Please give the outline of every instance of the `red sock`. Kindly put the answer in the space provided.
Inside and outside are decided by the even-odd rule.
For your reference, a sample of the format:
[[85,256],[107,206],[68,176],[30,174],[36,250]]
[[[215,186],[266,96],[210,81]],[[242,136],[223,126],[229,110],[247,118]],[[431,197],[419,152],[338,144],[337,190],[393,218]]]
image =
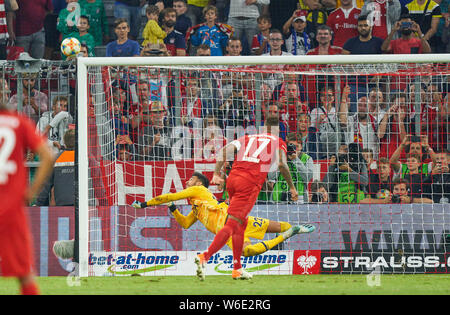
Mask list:
[[35,282],[31,282],[27,284],[21,286],[21,294],[24,295],[40,295],[39,289],[36,283]]
[[247,221],[245,221],[244,224],[239,224],[232,235],[233,257],[233,270],[237,270],[242,268],[241,261],[241,257],[243,248],[244,240],[244,235],[245,229],[247,225]]
[[204,258],[207,260],[224,246],[227,242],[230,237],[233,233],[238,227],[239,223],[233,219],[229,219],[224,226],[216,235],[213,241],[206,252],[204,254]]

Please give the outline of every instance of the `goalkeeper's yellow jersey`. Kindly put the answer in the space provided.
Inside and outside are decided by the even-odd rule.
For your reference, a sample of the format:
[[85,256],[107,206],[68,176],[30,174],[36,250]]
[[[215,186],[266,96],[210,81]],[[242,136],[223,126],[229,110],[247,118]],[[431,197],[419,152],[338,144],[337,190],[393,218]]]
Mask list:
[[183,199],[188,199],[188,203],[192,206],[192,211],[186,216],[183,215],[177,210],[173,212],[174,217],[181,226],[186,229],[188,228],[198,220],[206,227],[206,229],[215,234],[224,226],[227,215],[228,204],[224,203],[219,203],[213,194],[204,186],[193,186],[176,193],[172,193],[164,194],[154,198],[147,202],[148,206],[160,205],[161,204]]

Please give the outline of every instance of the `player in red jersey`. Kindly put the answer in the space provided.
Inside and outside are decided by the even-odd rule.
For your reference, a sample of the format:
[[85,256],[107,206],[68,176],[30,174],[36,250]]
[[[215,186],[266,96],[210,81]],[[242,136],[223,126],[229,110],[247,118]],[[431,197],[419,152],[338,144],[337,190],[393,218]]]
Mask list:
[[[0,80],[0,197],[2,201],[0,208],[0,266],[1,274],[6,277],[18,277],[21,288],[21,293],[25,295],[38,294],[40,293],[32,271],[33,260],[31,235],[25,213],[25,203],[31,201],[38,193],[50,174],[53,167],[53,156],[43,137],[36,133],[36,128],[32,121],[26,117],[8,110],[6,106],[9,90],[5,81]],[[40,165],[36,173],[32,184],[28,187],[27,170],[24,164],[24,158],[29,148],[39,156]]]
[[195,260],[197,267],[197,276],[203,281],[205,276],[204,268],[210,257],[224,246],[230,237],[232,237],[233,257],[233,267],[232,278],[237,279],[250,279],[251,275],[242,269],[240,260],[244,241],[244,234],[247,224],[247,217],[256,201],[262,186],[272,165],[277,162],[281,173],[286,180],[290,188],[291,200],[295,201],[299,198],[286,162],[286,143],[278,137],[279,120],[277,116],[269,116],[265,123],[266,133],[245,136],[233,141],[222,149],[217,156],[215,169],[212,184],[222,185],[224,181],[221,175],[221,171],[225,161],[235,160],[227,181],[227,189],[230,201],[227,220],[224,226],[216,235],[207,251],[197,256]]

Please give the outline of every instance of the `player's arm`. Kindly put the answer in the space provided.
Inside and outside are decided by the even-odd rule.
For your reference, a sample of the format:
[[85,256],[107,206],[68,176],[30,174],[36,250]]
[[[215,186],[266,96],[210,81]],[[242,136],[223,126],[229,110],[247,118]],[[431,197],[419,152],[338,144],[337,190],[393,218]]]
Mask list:
[[233,141],[221,149],[216,156],[216,161],[214,173],[211,183],[212,184],[220,185],[224,183],[224,179],[221,175],[221,171],[226,161],[230,161],[234,160],[234,158],[235,152],[237,148],[233,142],[235,141]]
[[176,206],[176,205],[172,203],[172,204],[169,205],[169,209],[172,213],[175,219],[182,228],[187,229],[191,227],[197,220],[197,218],[192,210],[187,216],[183,215]]
[[195,187],[189,187],[179,192],[173,193],[169,193],[160,195],[150,200],[144,202],[134,201],[132,204],[133,207],[138,208],[144,208],[148,206],[152,206],[159,205],[170,202],[189,198],[193,197],[197,194],[196,193]]
[[287,163],[286,153],[282,150],[278,150],[279,152],[279,165],[278,167],[282,175],[286,181],[289,187],[289,189],[291,193],[291,199],[295,202],[298,198],[298,193],[294,185]]
[[34,152],[39,156],[40,164],[35,174],[33,182],[29,188],[26,196],[28,202],[34,199],[40,191],[50,175],[53,169],[54,161],[54,157],[52,152],[48,146],[46,142],[42,142]]

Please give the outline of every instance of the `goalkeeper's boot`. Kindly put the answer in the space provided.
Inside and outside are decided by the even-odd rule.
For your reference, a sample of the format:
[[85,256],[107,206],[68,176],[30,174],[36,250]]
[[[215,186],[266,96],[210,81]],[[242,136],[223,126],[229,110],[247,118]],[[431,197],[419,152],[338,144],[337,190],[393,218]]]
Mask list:
[[241,269],[235,270],[233,268],[232,274],[232,278],[235,280],[248,280],[252,279],[252,275],[246,271],[242,268],[239,268]]
[[204,258],[204,254],[198,254],[195,258],[195,264],[197,265],[197,269],[196,273],[199,280],[204,281],[205,279],[205,275],[206,259]]
[[282,233],[281,234],[285,240],[297,234],[308,233],[310,233],[314,231],[316,227],[310,224],[300,224],[302,225],[297,225],[293,226],[289,229]]

